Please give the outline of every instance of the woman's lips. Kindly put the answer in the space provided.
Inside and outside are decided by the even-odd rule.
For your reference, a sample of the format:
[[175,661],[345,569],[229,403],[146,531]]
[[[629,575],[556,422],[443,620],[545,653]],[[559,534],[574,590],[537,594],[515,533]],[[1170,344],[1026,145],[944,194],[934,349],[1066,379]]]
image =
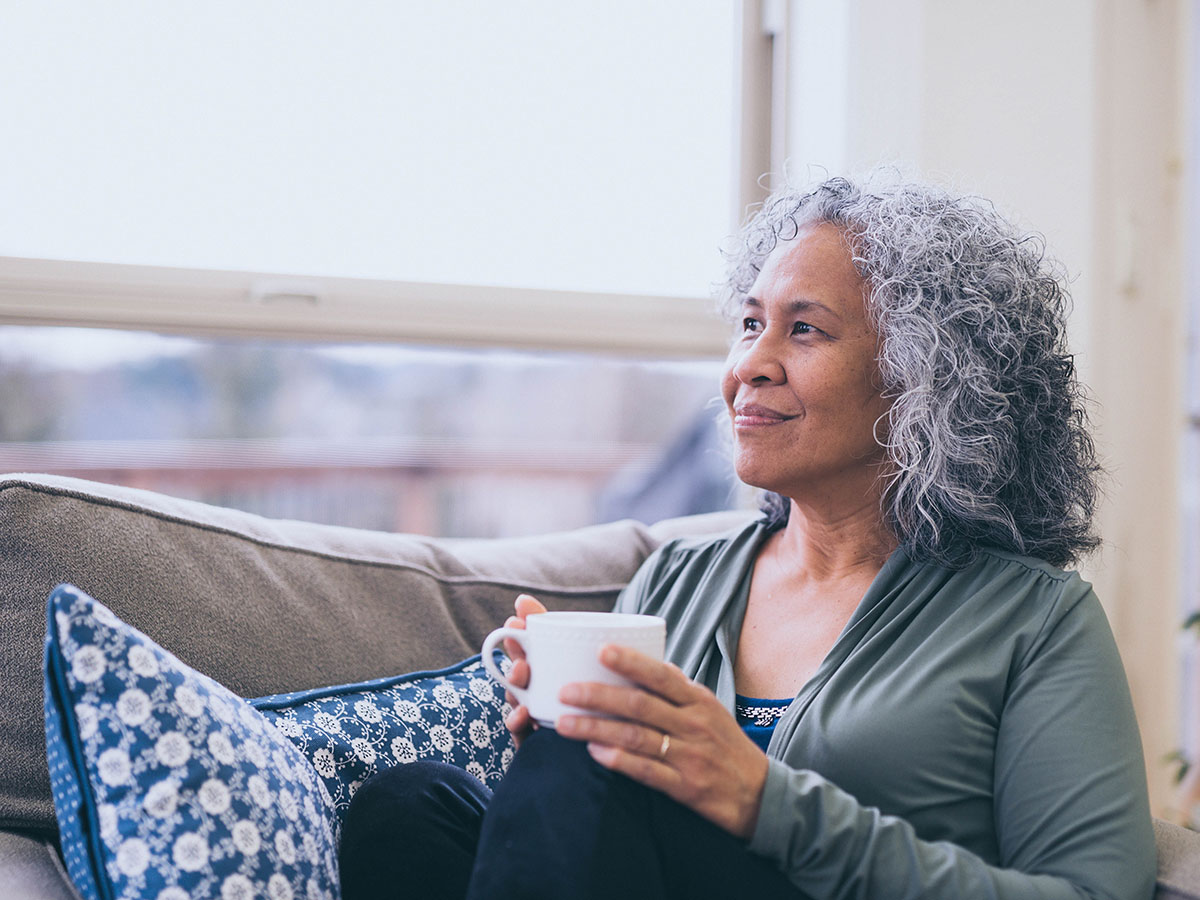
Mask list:
[[761,427],[781,424],[796,417],[792,415],[788,415],[756,404],[748,404],[735,407],[733,413],[733,424],[737,427]]

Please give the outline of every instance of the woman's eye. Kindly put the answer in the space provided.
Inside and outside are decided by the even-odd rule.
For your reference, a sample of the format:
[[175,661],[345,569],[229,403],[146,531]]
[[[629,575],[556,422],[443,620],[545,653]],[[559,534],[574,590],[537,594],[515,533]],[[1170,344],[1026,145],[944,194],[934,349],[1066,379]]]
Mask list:
[[751,332],[759,330],[759,320],[749,317],[743,319],[743,331],[747,332]]
[[793,325],[792,334],[795,335],[806,334],[814,332],[815,328],[807,323],[803,322],[797,322]]

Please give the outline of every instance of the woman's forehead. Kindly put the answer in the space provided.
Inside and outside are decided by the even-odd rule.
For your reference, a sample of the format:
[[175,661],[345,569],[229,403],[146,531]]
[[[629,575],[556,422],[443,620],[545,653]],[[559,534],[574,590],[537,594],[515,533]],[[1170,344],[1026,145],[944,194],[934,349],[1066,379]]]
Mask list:
[[816,223],[801,227],[795,236],[779,242],[764,261],[763,266],[748,294],[757,304],[784,303],[791,307],[806,303],[826,305],[844,317],[865,318],[866,283],[855,266],[850,245],[842,229],[828,223]]

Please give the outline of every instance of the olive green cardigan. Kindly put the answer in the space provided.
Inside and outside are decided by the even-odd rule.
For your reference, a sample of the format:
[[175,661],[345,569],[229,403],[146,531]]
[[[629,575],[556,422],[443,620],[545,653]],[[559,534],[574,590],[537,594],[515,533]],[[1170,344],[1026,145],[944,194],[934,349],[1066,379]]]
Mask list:
[[[1155,850],[1140,741],[1125,676],[1104,612],[1087,582],[1040,561],[989,551],[961,571],[915,562],[899,550],[885,563],[827,657],[779,722],[768,748],[769,770],[751,850],[774,860],[796,885],[814,898],[1150,898],[1155,884]],[[734,709],[734,659],[756,553],[769,531],[761,521],[723,537],[667,542],[647,560],[618,600],[616,609],[662,615],[668,622],[667,657]]]

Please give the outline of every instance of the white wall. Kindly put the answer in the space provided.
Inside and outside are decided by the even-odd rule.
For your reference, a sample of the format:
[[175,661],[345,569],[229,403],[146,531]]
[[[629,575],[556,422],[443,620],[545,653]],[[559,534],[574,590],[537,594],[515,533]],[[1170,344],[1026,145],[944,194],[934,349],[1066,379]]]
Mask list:
[[788,167],[800,174],[810,165],[836,172],[892,162],[915,165],[922,174],[989,197],[1010,215],[1046,236],[1051,251],[1071,271],[1079,304],[1074,323],[1077,352],[1086,355],[1088,274],[1091,242],[1097,12],[1092,0],[1015,0],[1001,4],[970,0],[856,0],[835,4],[814,0],[793,3],[789,37],[793,63],[789,78]]

